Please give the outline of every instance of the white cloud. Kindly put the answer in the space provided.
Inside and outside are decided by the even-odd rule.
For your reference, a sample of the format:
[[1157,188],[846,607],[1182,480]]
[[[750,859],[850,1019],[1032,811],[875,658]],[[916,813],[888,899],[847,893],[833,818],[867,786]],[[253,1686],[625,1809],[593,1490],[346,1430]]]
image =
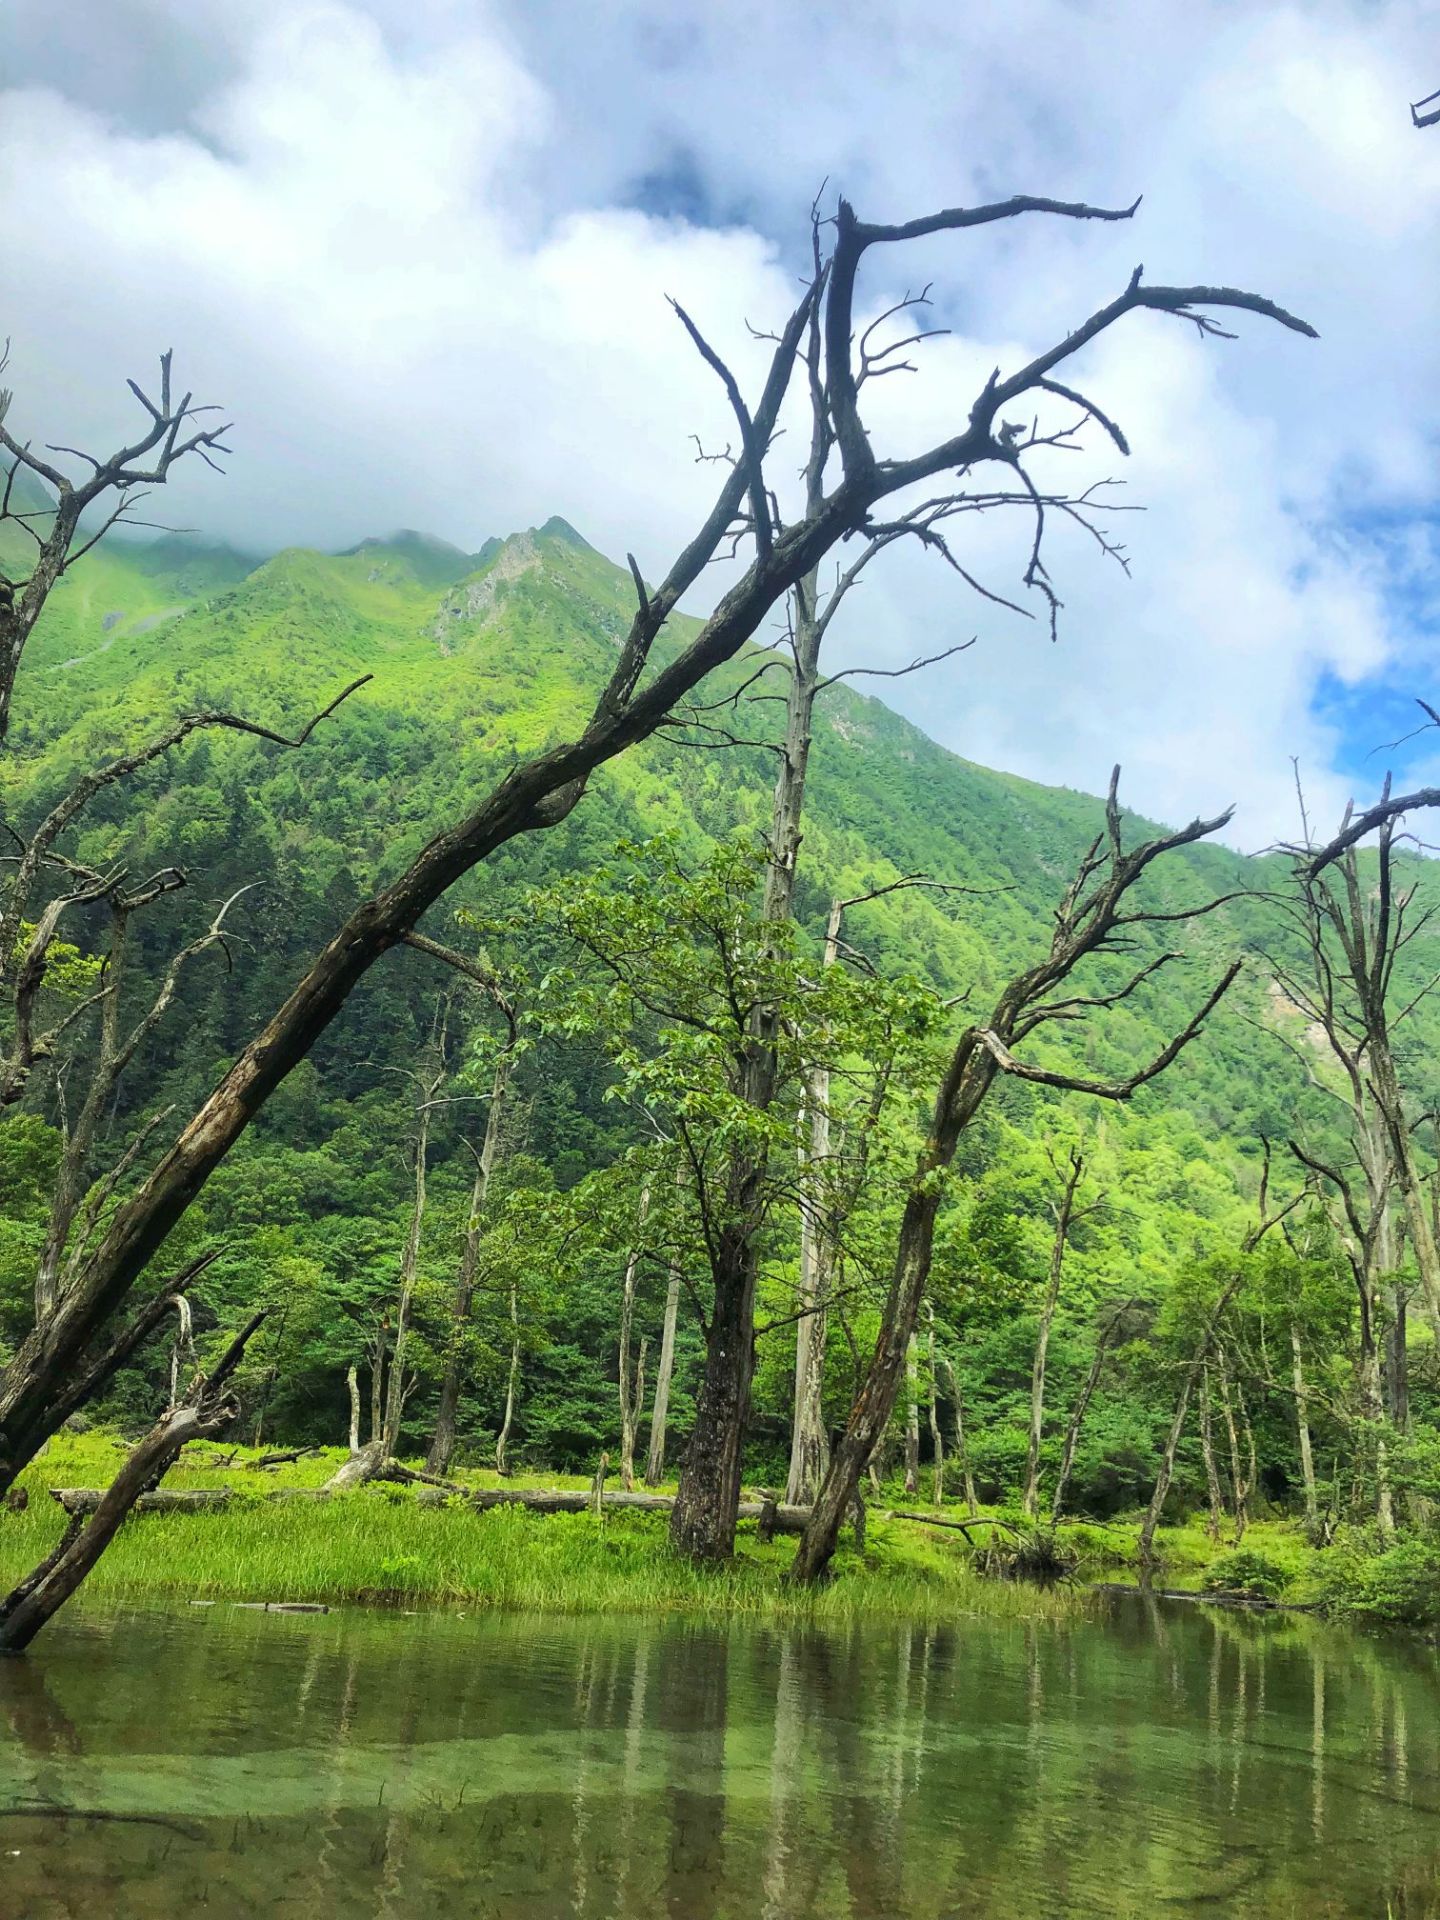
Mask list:
[[[688,433],[729,438],[723,397],[683,340],[663,297],[676,294],[748,372],[761,363],[743,319],[773,321],[793,297],[809,198],[824,174],[884,217],[1018,189],[1146,204],[1133,227],[1062,227],[1040,219],[884,256],[866,281],[875,303],[934,274],[937,315],[957,332],[930,348],[922,375],[877,388],[881,436],[916,444],[968,405],[977,373],[1046,342],[1112,294],[1142,258],[1148,278],[1253,285],[1316,321],[1319,344],[1244,319],[1239,343],[1203,342],[1177,324],[1138,317],[1087,355],[1083,375],[1130,433],[1130,581],[1075,539],[1055,543],[1062,644],[966,598],[953,575],[919,555],[899,556],[858,595],[837,641],[849,658],[891,665],[978,630],[980,647],[891,696],[950,746],[1033,777],[1094,788],[1120,757],[1134,804],[1171,819],[1238,799],[1237,840],[1252,846],[1291,827],[1289,754],[1300,754],[1322,807],[1339,804],[1347,742],[1311,709],[1314,686],[1424,668],[1421,601],[1395,599],[1396,569],[1434,570],[1420,516],[1433,500],[1440,393],[1440,289],[1430,268],[1440,207],[1440,137],[1413,133],[1403,103],[1434,83],[1419,4],[1156,8],[1030,0],[999,10],[900,4],[880,31],[872,8],[617,0],[578,12],[569,4],[281,4],[281,0],[74,0],[58,26],[44,0],[19,0],[14,84],[0,95],[0,236],[19,411],[53,439],[108,440],[124,422],[120,380],[173,341],[185,379],[235,412],[237,457],[226,482],[188,483],[166,510],[249,542],[345,544],[367,532],[413,523],[465,544],[561,512],[611,553],[630,548],[657,574],[704,504],[712,476],[691,462]],[[977,531],[988,579],[1013,589],[1024,553],[1020,526]],[[1088,477],[1117,465],[1098,449]]]

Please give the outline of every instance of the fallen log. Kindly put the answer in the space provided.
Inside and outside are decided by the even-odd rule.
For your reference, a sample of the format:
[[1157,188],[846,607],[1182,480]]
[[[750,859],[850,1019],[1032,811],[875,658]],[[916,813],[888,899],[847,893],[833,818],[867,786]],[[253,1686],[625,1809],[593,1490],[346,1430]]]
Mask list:
[[[229,1488],[183,1489],[162,1489],[140,1495],[131,1511],[148,1512],[173,1512],[202,1511],[223,1508],[240,1497]],[[50,1488],[50,1495],[68,1515],[95,1513],[106,1490],[92,1488]],[[263,1497],[265,1501],[320,1500],[330,1497],[325,1488],[282,1488],[269,1490]]]
[[381,1440],[373,1440],[363,1448],[349,1456],[325,1484],[327,1490],[337,1492],[361,1485],[374,1478],[388,1476],[389,1463],[384,1458],[383,1446]]
[[[452,1482],[446,1483],[404,1469],[387,1473],[385,1477],[417,1482],[417,1497],[422,1505],[437,1506],[451,1499],[461,1501],[480,1512],[515,1506],[534,1513],[595,1512],[598,1497],[592,1490],[506,1489],[475,1489]],[[675,1497],[637,1492],[612,1492],[598,1496],[603,1511],[629,1511],[670,1514]],[[801,1534],[810,1516],[810,1508],[778,1505],[773,1508],[775,1532]],[[737,1517],[744,1520],[762,1520],[771,1502],[741,1501]]]
[[318,1443],[296,1449],[267,1453],[247,1463],[248,1469],[255,1470],[271,1469],[283,1464],[293,1463],[310,1454],[319,1451]]

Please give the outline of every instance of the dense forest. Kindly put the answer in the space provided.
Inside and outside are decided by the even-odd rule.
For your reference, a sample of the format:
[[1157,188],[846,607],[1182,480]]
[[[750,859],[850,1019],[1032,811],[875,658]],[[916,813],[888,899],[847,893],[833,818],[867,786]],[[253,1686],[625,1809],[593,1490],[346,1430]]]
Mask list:
[[[551,831],[510,843],[425,918],[424,933],[474,963],[468,976],[407,947],[387,955],[221,1165],[166,1249],[169,1266],[219,1250],[193,1306],[197,1350],[217,1352],[259,1305],[271,1309],[239,1372],[243,1438],[293,1447],[376,1436],[388,1421],[403,1458],[590,1473],[602,1451],[639,1478],[651,1436],[657,1366],[665,1378],[662,1449],[683,1458],[705,1359],[705,1218],[686,1155],[734,1139],[715,1064],[735,974],[770,970],[790,1043],[765,1128],[754,1404],[743,1468],[747,1485],[787,1482],[810,1212],[796,1174],[810,1137],[805,1076],[825,1053],[831,1311],[823,1319],[823,1426],[839,1431],[873,1342],[905,1183],[954,1023],[1045,950],[1066,882],[1105,823],[1102,802],[968,765],[844,682],[819,694],[791,943],[767,947],[759,906],[783,701],[751,648],[706,684],[725,729],[677,725],[599,773],[584,805]],[[1145,1508],[1164,1472],[1168,1514],[1305,1515],[1314,1533],[1420,1518],[1440,1470],[1435,1348],[1398,1184],[1379,1177],[1385,1247],[1356,1264],[1356,1158],[1343,1068],[1314,1013],[1313,959],[1287,853],[1249,859],[1213,843],[1183,847],[1146,874],[1131,950],[1093,965],[1083,991],[1117,1003],[1044,1039],[1036,1057],[1064,1074],[1120,1079],[1163,1047],[1234,958],[1241,975],[1164,1077],[1113,1103],[1006,1076],[962,1139],[943,1193],[927,1307],[909,1347],[906,1386],[870,1467],[918,1492],[1049,1512],[1063,1510],[1104,1519]],[[95,1167],[194,1107],[344,914],[411,860],[435,819],[582,720],[632,616],[632,577],[559,519],[466,554],[413,532],[263,560],[186,538],[108,539],[59,579],[25,658],[3,771],[5,816],[28,832],[89,767],[180,713],[230,709],[288,732],[359,675],[371,676],[297,753],[234,731],[202,732],[92,800],[67,844],[87,869],[182,870],[185,881],[133,922],[134,1012],[228,900],[222,936],[190,958],[99,1117]],[[95,1064],[99,1025],[82,1017],[0,1126],[0,1324],[11,1352],[28,1328],[63,1141]],[[1428,1120],[1439,1103],[1430,864],[1395,848],[1390,884],[1417,897],[1386,987],[1419,1181],[1436,1193]],[[85,1417],[141,1432],[173,1392],[169,1332],[127,1360]],[[45,989],[62,1017],[100,978],[104,913],[72,910]],[[1362,918],[1378,874],[1372,851],[1357,866]],[[1258,1239],[1261,1206],[1291,1209]],[[964,676],[964,655],[924,670]],[[1181,1399],[1192,1408],[1164,1461]]]

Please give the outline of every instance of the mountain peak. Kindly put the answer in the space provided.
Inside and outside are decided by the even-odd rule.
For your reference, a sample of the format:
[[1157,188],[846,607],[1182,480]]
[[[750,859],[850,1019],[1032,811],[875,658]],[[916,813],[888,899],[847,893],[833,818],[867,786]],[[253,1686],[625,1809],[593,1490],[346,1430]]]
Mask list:
[[341,558],[364,558],[378,564],[390,559],[404,566],[420,584],[427,586],[447,586],[462,578],[474,568],[477,558],[437,536],[404,527],[383,536],[370,536],[344,552]]
[[533,530],[539,537],[559,540],[587,551],[595,551],[577,530],[561,516],[555,515],[548,519],[540,528]]

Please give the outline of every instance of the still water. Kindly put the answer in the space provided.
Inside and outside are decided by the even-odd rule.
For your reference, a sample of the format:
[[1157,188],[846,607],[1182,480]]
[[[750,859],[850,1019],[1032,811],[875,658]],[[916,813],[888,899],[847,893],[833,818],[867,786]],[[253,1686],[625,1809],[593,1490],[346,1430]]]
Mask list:
[[1233,1615],[1120,1597],[1063,1626],[974,1621],[824,1632],[761,1627],[343,1612],[317,1618],[186,1607],[172,1612],[74,1612],[26,1660],[0,1663],[0,1703],[9,1732],[0,1761],[0,1915],[5,1920],[179,1916],[475,1916],[477,1920],[886,1920],[1183,1914],[1403,1917],[1440,1914],[1440,1666],[1431,1650],[1369,1640],[1300,1618]]

